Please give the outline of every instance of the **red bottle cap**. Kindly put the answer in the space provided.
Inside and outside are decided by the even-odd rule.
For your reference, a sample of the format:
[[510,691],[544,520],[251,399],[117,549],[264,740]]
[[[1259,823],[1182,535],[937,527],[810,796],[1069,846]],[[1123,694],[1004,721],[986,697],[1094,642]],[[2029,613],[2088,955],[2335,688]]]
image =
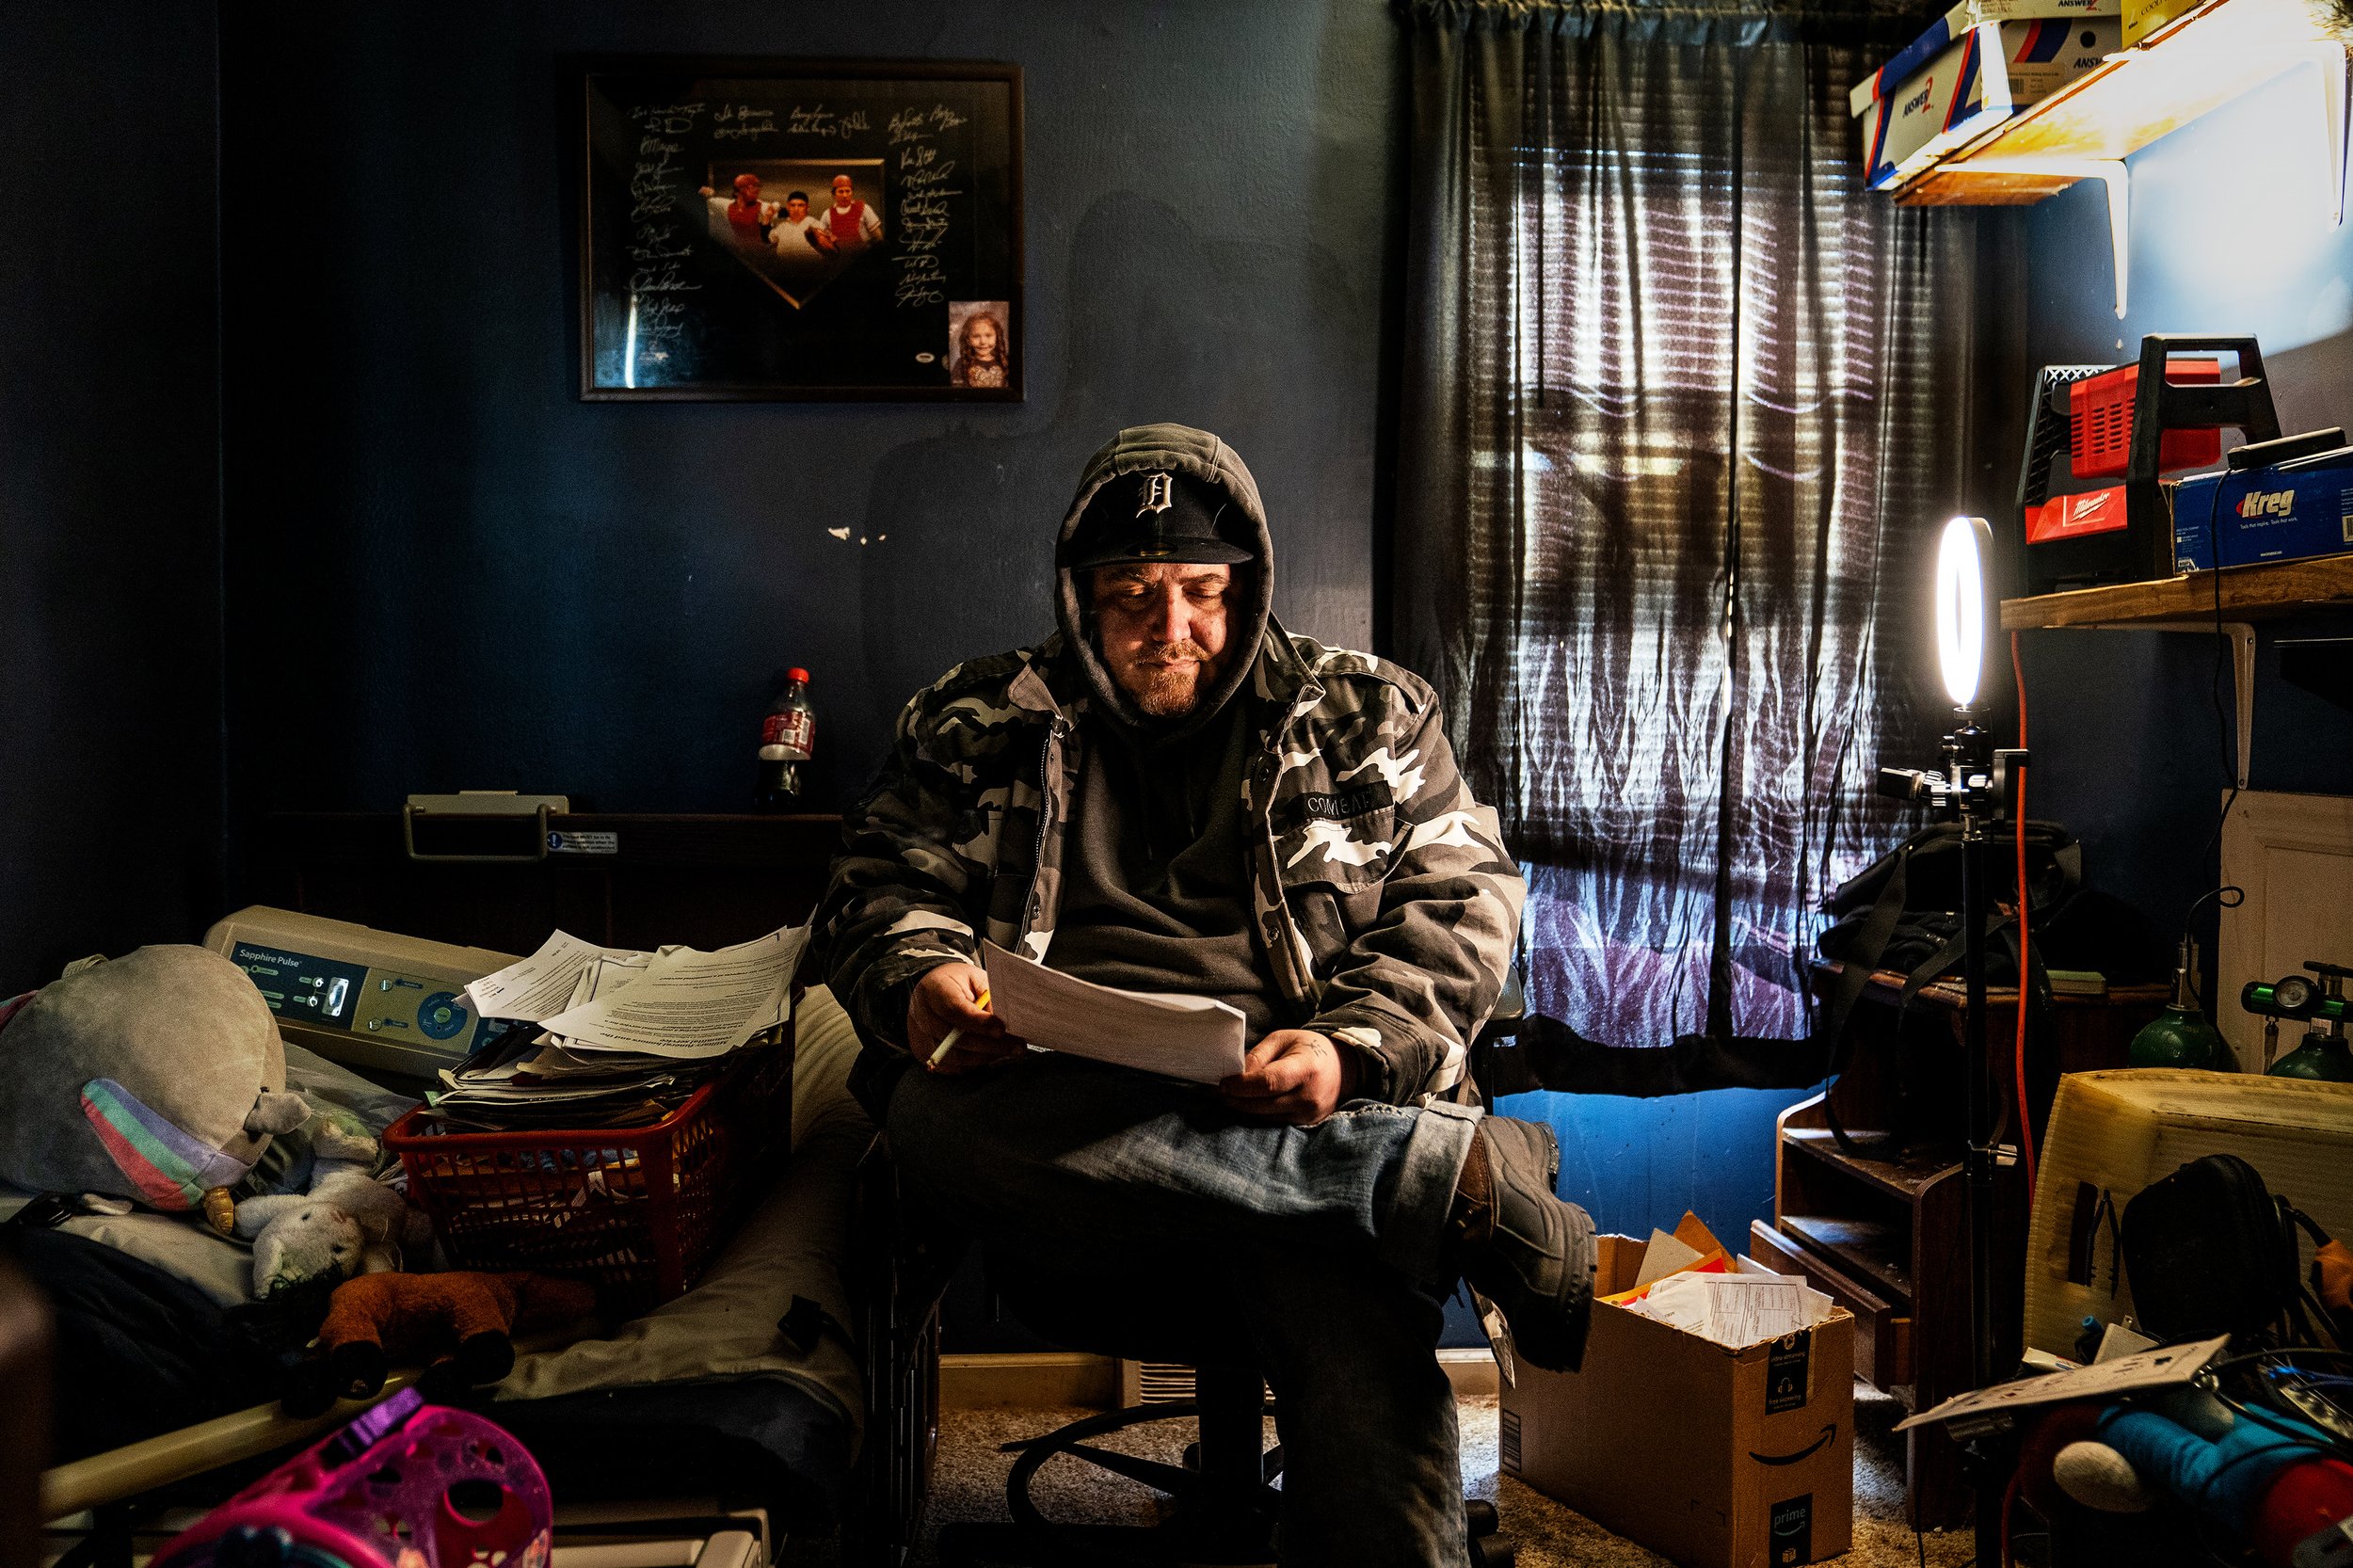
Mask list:
[[805,669],[797,667],[787,668],[786,675],[789,680],[806,683],[810,680],[808,672]]

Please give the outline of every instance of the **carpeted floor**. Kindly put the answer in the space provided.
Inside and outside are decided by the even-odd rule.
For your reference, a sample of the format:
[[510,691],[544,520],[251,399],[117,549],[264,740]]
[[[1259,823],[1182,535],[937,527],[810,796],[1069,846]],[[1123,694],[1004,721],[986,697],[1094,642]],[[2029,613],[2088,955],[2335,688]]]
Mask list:
[[[1569,1564],[1607,1568],[1669,1568],[1668,1560],[1595,1526],[1551,1499],[1498,1473],[1497,1400],[1489,1398],[1465,1400],[1461,1407],[1465,1491],[1497,1502],[1502,1528],[1517,1547],[1517,1568],[1559,1568]],[[1849,1568],[1916,1568],[1921,1560],[1940,1567],[1969,1562],[1972,1544],[1968,1532],[1932,1532],[1920,1539],[1902,1521],[1902,1442],[1890,1430],[1902,1412],[1897,1402],[1858,1385],[1854,1549],[1837,1561]],[[937,1563],[931,1537],[942,1521],[1004,1519],[1003,1483],[1013,1457],[998,1450],[1002,1442],[1037,1435],[1087,1412],[1039,1408],[1035,1410],[952,1410],[944,1413],[936,1490],[914,1566]],[[1050,1517],[1116,1523],[1154,1518],[1154,1494],[1088,1466],[1059,1459],[1041,1472],[1035,1495]],[[1192,1436],[1192,1422],[1173,1421],[1115,1436],[1107,1446],[1176,1462]],[[784,1568],[828,1568],[829,1543],[787,1547]]]

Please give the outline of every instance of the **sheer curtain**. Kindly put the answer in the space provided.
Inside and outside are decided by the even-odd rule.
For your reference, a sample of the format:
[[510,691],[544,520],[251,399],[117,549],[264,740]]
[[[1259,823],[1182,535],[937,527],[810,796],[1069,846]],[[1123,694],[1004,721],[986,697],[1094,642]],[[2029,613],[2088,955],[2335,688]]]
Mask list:
[[2001,333],[1985,307],[1989,228],[1968,210],[1906,211],[1861,189],[1847,90],[1908,29],[1866,13],[1417,0],[1404,6],[1413,79],[1413,186],[1392,624],[1400,657],[1439,686],[1458,750],[1531,876],[1527,955],[1530,1007],[1614,1046],[1665,1045],[1681,1035],[1801,1037],[1808,1022],[1803,981],[1819,896],[1895,841],[1909,824],[1869,791],[1879,762],[1930,760],[1932,660],[1916,630],[1926,612],[1926,550],[1943,518],[1966,507],[1979,350]]

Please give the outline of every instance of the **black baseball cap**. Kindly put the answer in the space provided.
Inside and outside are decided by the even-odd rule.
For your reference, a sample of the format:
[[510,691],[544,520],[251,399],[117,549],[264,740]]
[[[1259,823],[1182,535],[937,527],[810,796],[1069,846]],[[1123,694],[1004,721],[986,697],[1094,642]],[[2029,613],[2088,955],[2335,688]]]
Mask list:
[[1224,489],[1172,470],[1144,470],[1115,475],[1099,487],[1086,506],[1064,549],[1064,567],[1073,570],[1128,563],[1238,564],[1255,559],[1255,552],[1220,536],[1219,525],[1229,511],[1235,527],[1246,526],[1246,520]]

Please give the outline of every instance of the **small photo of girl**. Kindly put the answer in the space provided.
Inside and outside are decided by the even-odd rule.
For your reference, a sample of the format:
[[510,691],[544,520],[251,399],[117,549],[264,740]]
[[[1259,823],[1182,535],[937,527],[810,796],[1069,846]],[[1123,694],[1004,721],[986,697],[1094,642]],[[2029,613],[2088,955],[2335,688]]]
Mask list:
[[951,301],[950,305],[951,384],[958,387],[1000,389],[1009,386],[1010,345],[1006,326],[1009,316],[1009,301]]

